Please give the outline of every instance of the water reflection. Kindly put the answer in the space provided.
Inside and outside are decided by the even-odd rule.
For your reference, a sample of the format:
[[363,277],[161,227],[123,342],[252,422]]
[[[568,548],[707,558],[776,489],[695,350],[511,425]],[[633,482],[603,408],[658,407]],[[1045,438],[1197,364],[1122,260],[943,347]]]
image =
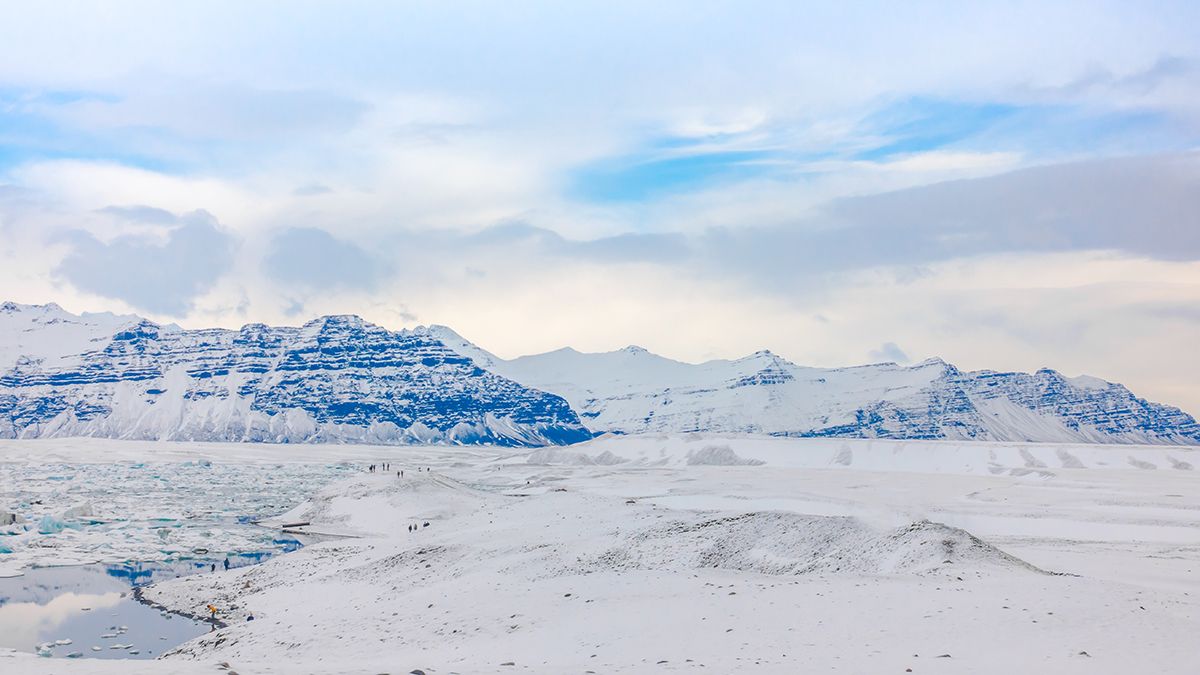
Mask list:
[[[101,594],[80,594],[69,592],[58,596],[46,603],[24,602],[11,603],[0,606],[0,646],[36,651],[39,644],[58,641],[67,642],[62,645],[54,645],[60,649],[74,645],[75,639],[66,636],[80,631],[69,629],[75,619],[90,611],[100,617],[124,601],[123,594],[116,592]],[[79,651],[79,646],[74,646],[69,651],[64,649],[63,654]],[[48,651],[54,652],[53,646]]]
[[[134,587],[195,573],[210,573],[213,565],[222,571],[224,558],[185,560],[159,563],[137,562],[34,568],[19,577],[0,578],[0,646],[54,657],[115,658],[150,658],[210,630],[209,624],[157,610],[134,600],[132,591]],[[280,551],[272,550],[228,555],[231,568],[258,563]],[[274,542],[281,550],[294,550],[302,544],[294,539],[281,539]]]

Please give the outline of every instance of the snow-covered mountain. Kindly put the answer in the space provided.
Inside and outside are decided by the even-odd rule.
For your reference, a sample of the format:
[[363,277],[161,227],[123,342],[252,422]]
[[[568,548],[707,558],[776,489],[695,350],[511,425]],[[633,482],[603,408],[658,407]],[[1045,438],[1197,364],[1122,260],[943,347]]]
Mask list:
[[326,316],[296,328],[250,324],[238,330],[191,330],[113,314],[72,315],[56,305],[0,304],[0,437],[92,436],[139,439],[305,442],[564,444],[585,440],[595,433],[706,432],[873,438],[1200,444],[1200,424],[1179,409],[1138,398],[1121,385],[1089,377],[1068,378],[1050,369],[1034,373],[964,372],[936,358],[906,368],[890,363],[831,369],[801,367],[765,350],[740,359],[688,365],[633,347],[594,355],[567,349],[509,360],[494,356],[443,326],[390,331],[353,316]]
[[326,316],[296,328],[250,324],[238,330],[186,330],[129,316],[106,314],[71,315],[56,305],[24,305],[0,304],[0,437],[94,436],[133,439],[256,441],[270,442],[489,443],[508,445],[541,445],[577,442],[592,437],[563,398],[524,386],[481,368],[425,329],[392,332],[353,316]]
[[1046,368],[1032,374],[985,371],[964,372],[936,358],[905,368],[892,363],[828,369],[797,366],[766,350],[740,359],[688,364],[658,356],[636,346],[605,353],[581,353],[569,348],[505,361],[481,350],[444,327],[432,327],[442,341],[455,350],[471,356],[480,366],[533,388],[556,393],[568,401],[590,429],[599,432],[745,432],[789,436],[821,436],[916,439],[968,439],[1010,441],[1200,444],[1200,425],[1180,409],[1140,399],[1123,386],[1087,376],[1069,378]]

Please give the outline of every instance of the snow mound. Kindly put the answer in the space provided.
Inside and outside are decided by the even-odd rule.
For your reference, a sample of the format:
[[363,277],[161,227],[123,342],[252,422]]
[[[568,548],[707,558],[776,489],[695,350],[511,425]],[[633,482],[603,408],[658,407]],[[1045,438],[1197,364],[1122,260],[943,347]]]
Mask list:
[[557,465],[589,466],[593,465],[608,466],[628,462],[629,460],[619,457],[607,450],[595,455],[575,450],[569,450],[552,446],[536,450],[527,456],[527,464]]
[[855,518],[814,516],[782,512],[757,512],[692,521],[676,521],[631,533],[622,542],[595,555],[581,557],[578,562],[583,572],[637,569],[676,570],[715,568],[776,575],[835,574],[903,575],[958,571],[964,568],[1000,567],[1039,573],[1046,572],[1000,550],[961,529],[923,520],[890,531],[876,531]]
[[473,510],[486,495],[442,475],[429,472],[415,471],[409,468],[403,479],[389,474],[361,474],[330,484],[315,492],[308,500],[279,516],[260,521],[264,526],[279,527],[291,523],[306,523],[296,529],[301,532],[347,536],[376,536],[401,532],[413,521],[445,520],[455,515]]
[[765,464],[762,460],[750,458],[746,460],[740,456],[728,445],[707,446],[698,451],[689,451],[687,455],[687,465],[728,466],[753,466]]

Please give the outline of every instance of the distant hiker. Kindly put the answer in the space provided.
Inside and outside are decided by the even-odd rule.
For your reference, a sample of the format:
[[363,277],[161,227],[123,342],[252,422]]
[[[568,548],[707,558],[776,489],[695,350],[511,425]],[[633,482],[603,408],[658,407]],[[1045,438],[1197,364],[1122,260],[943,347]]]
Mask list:
[[228,558],[226,558],[223,563],[224,567],[225,570],[228,571],[230,567],[230,562]]
[[210,570],[211,572],[215,572],[216,567],[215,563],[214,563],[210,565]]
[[400,477],[404,478],[404,472],[402,469],[399,473]]
[[216,615],[218,611],[217,607],[209,603],[206,608],[210,613],[211,619],[214,620]]

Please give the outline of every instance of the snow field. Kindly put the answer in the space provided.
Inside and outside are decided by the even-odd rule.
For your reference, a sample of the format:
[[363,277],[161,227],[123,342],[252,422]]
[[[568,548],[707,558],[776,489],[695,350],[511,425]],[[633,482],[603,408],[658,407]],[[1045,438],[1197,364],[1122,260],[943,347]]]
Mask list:
[[[161,671],[100,670],[93,664],[66,664],[60,672],[212,672],[221,662],[240,673],[452,673],[767,672],[1062,673],[1195,672],[1194,636],[1200,629],[1200,522],[1196,472],[1174,467],[1147,449],[1123,447],[863,442],[716,436],[608,438],[568,449],[579,456],[616,458],[618,462],[549,463],[545,452],[419,447],[387,457],[406,475],[358,473],[315,491],[309,500],[271,522],[311,521],[308,530],[341,536],[254,566],[160,583],[146,593],[157,602],[192,613],[212,602],[226,612],[231,626],[187,643],[161,661]],[[231,446],[243,459],[275,457],[276,448]],[[384,453],[383,449],[314,448],[330,455]],[[1131,454],[1160,468],[1149,470],[1118,460]],[[174,445],[153,445],[142,452],[183,452]],[[27,672],[52,672],[29,656]],[[1085,468],[1066,466],[1061,450]],[[1030,469],[1026,454],[1045,465]],[[1169,449],[1180,462],[1194,458]]]

